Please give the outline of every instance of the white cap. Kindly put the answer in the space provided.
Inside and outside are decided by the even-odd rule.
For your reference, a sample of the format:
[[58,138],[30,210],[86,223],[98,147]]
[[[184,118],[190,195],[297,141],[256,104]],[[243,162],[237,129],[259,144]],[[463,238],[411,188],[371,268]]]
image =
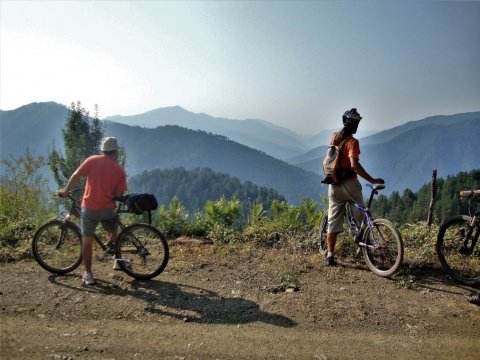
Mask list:
[[118,150],[119,146],[118,145],[117,139],[114,137],[106,137],[102,139],[101,147],[101,151],[113,151]]

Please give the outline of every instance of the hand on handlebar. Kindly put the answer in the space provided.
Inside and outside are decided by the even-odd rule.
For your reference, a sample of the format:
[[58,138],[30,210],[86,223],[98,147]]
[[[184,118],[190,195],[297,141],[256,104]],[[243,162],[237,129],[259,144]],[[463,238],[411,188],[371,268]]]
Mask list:
[[59,197],[63,198],[67,198],[69,196],[70,192],[67,192],[63,190],[61,190],[56,193]]

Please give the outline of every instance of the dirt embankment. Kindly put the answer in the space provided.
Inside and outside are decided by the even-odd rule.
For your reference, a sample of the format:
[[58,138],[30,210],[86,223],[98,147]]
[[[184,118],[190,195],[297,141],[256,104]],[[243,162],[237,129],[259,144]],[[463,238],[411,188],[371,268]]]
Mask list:
[[81,287],[81,268],[68,276],[55,276],[44,271],[33,260],[0,265],[1,335],[0,358],[5,359],[324,359],[478,359],[480,352],[480,306],[469,304],[464,296],[477,290],[450,282],[441,272],[416,274],[413,282],[402,273],[391,279],[380,278],[363,268],[361,260],[358,265],[350,263],[326,269],[319,254],[304,254],[283,250],[262,250],[246,247],[215,254],[213,246],[186,240],[172,246],[172,257],[166,271],[155,279],[145,282],[135,281],[122,272],[113,271],[111,262],[93,262],[98,284],[90,288]]

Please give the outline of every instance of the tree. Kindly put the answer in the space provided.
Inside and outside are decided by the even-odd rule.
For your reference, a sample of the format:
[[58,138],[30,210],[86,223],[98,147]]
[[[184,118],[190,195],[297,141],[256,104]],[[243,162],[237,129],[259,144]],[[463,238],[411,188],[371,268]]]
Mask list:
[[45,159],[42,157],[35,158],[27,148],[24,157],[1,160],[2,173],[0,177],[0,248],[6,245],[15,247],[20,242],[27,238],[32,231],[44,218],[50,214],[47,207],[47,202],[45,195],[48,191],[47,180],[43,178],[39,171],[40,168],[45,165]]
[[42,177],[38,172],[41,167],[45,165],[45,159],[42,157],[35,158],[27,148],[25,155],[17,159],[1,160],[0,164],[6,168],[5,174],[1,175],[0,184],[0,216],[7,218],[13,221],[37,217],[45,211],[45,200],[44,195],[47,190],[47,180]]
[[89,117],[89,113],[82,107],[79,100],[76,104],[72,102],[69,115],[66,121],[65,127],[62,130],[64,140],[65,156],[54,148],[49,154],[48,159],[48,165],[54,176],[55,180],[60,188],[65,186],[70,176],[83,161],[87,157],[94,154],[98,154],[100,150],[100,142],[104,134],[103,126],[98,117],[98,106],[95,106],[95,114],[93,119]]

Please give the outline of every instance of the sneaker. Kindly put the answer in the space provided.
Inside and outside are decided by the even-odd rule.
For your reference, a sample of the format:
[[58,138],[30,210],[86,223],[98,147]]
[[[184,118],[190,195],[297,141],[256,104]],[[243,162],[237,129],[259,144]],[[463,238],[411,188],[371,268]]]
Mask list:
[[83,283],[85,285],[90,286],[95,284],[96,282],[94,278],[92,273],[86,272],[85,272],[82,277]]
[[131,269],[131,260],[125,260],[119,259],[121,260],[115,259],[113,269],[116,270],[123,270],[120,265],[120,262],[123,261],[125,265],[126,268]]
[[466,296],[468,302],[472,304],[479,305],[480,305],[480,294],[476,294],[472,295]]
[[325,258],[325,266],[336,266],[337,264],[334,258],[334,256],[329,256]]
[[119,262],[116,258],[114,262],[113,270],[122,270],[120,266]]

